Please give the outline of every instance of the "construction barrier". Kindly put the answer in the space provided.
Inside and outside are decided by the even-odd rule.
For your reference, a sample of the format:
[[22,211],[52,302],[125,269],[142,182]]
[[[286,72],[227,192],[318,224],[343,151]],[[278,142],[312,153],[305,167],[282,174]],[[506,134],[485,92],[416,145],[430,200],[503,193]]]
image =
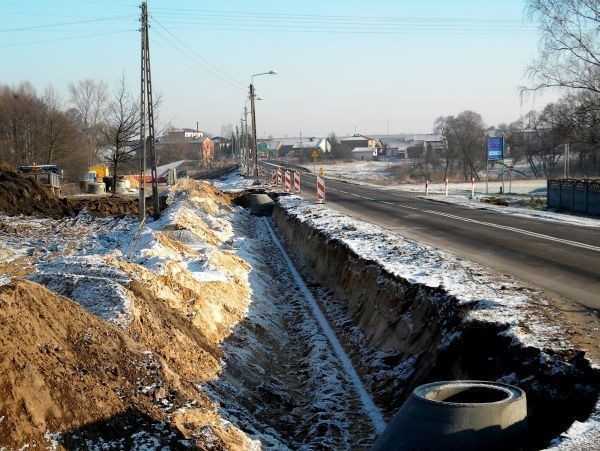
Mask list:
[[294,174],[294,192],[298,194],[301,194],[301,185],[300,172],[298,171],[297,170]]
[[291,175],[289,170],[286,170],[285,173],[285,190],[287,191],[291,191]]
[[282,179],[281,168],[277,168],[277,182],[276,180],[277,185],[281,185],[282,183]]
[[277,179],[276,170],[273,170],[271,174],[271,183],[272,185],[276,184]]
[[322,203],[324,203],[325,199],[325,180],[323,175],[317,175],[317,202]]

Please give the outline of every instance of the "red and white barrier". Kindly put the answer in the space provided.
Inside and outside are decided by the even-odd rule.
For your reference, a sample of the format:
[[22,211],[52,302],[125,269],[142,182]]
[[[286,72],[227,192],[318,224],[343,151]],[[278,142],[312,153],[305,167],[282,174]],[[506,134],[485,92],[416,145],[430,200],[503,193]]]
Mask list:
[[294,174],[294,192],[298,194],[301,194],[301,185],[300,172],[296,171]]
[[279,168],[277,168],[277,178],[276,183],[277,185],[281,185],[282,183],[282,178],[281,169]]
[[276,170],[273,170],[272,173],[271,179],[271,183],[272,185],[276,184],[277,179]]
[[289,170],[286,170],[285,173],[285,190],[287,191],[291,191],[291,175]]
[[324,203],[325,199],[325,181],[324,176],[320,175],[317,175],[317,202],[320,203]]

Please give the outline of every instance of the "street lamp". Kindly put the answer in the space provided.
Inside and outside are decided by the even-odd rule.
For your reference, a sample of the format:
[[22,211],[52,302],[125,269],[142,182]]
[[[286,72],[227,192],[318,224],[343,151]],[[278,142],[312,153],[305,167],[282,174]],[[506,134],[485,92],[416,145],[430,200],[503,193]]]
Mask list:
[[270,70],[270,71],[261,73],[253,74],[251,77],[250,90],[251,110],[253,143],[254,174],[257,183],[259,174],[258,167],[257,141],[256,130],[256,121],[255,100],[255,96],[254,85],[253,80],[255,76],[268,75],[275,75],[279,73],[275,70]]

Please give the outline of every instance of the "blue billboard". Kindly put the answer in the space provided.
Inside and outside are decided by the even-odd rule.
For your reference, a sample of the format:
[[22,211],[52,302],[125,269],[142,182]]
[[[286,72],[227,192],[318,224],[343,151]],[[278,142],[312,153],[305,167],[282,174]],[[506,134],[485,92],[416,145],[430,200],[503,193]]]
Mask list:
[[487,137],[487,160],[503,160],[504,138],[502,137]]

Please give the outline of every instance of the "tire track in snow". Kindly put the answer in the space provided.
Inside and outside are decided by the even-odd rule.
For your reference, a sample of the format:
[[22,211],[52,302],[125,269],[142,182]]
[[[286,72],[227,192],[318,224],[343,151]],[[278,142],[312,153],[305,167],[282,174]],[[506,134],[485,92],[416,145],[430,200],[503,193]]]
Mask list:
[[341,344],[319,307],[313,295],[304,282],[287,253],[275,234],[266,218],[262,219],[274,243],[281,253],[288,267],[302,294],[308,303],[323,332],[326,337],[358,394],[364,410],[369,417],[377,433],[380,434],[384,431],[386,424],[382,414],[369,395]]

